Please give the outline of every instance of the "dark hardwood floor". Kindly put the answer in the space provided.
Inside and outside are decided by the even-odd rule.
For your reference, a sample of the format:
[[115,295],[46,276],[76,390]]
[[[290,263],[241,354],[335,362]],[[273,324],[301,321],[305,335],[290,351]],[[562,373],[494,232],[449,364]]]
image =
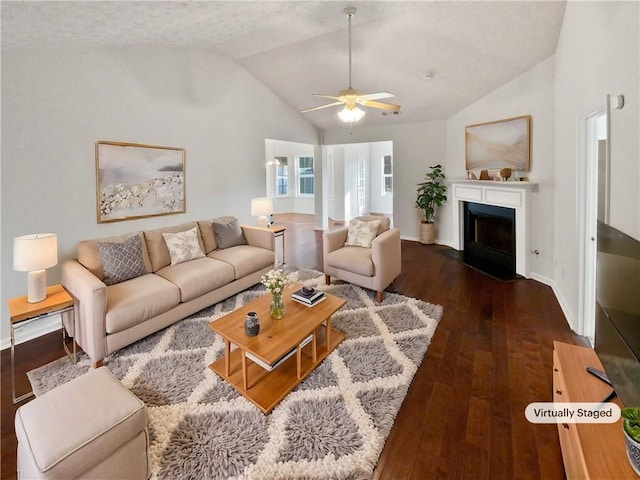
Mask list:
[[[444,306],[444,314],[421,366],[416,374],[380,457],[374,478],[388,480],[423,479],[561,479],[565,477],[556,425],[531,425],[524,417],[524,409],[529,402],[552,401],[552,341],[556,340],[582,345],[584,341],[570,330],[551,288],[533,280],[497,281],[459,262],[449,247],[402,241],[402,273],[388,290]],[[314,231],[312,217],[303,215],[280,215],[275,223],[286,227],[286,260],[288,264],[322,270],[321,232]],[[16,442],[14,427],[15,406],[11,403],[10,354],[8,349],[1,351],[2,461],[2,479],[16,479]],[[16,367],[19,393],[30,388],[24,372],[64,355],[59,332],[20,345]]]

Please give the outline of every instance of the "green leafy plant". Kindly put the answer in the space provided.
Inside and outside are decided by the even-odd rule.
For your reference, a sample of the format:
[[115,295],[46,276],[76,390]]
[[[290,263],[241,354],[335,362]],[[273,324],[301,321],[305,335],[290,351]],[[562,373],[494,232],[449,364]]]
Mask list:
[[626,433],[633,439],[638,442],[640,442],[640,406],[635,408],[623,408],[621,411],[621,415],[623,418],[623,427]]
[[446,194],[446,187],[441,181],[446,177],[442,172],[442,166],[439,164],[430,167],[431,171],[426,174],[426,181],[418,184],[416,206],[416,208],[423,210],[425,217],[425,223],[434,223],[435,207],[442,206],[447,199]]

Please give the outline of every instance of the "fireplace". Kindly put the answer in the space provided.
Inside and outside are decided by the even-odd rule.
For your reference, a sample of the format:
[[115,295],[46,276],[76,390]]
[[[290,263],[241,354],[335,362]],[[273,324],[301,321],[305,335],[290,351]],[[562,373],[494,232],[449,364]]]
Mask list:
[[515,209],[506,207],[468,202],[464,202],[464,261],[471,266],[488,274],[503,280],[516,279],[516,220]]
[[531,207],[530,203],[534,194],[538,192],[538,187],[537,183],[521,182],[503,182],[461,179],[450,181],[448,192],[448,197],[453,206],[452,211],[452,247],[461,252],[465,250],[464,217],[464,202],[493,206],[504,207],[513,211],[515,215],[515,269],[516,275],[526,278],[531,278],[532,255],[538,255],[531,244],[531,227],[530,223]]

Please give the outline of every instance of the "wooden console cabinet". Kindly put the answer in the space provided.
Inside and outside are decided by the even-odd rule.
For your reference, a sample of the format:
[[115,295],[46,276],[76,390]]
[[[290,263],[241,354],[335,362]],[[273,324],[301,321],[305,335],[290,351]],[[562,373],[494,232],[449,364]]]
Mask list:
[[[563,423],[558,424],[559,436],[567,479],[595,479],[599,480],[614,479],[638,479],[627,459],[621,420],[613,424]],[[599,358],[593,349],[554,341],[553,362],[554,366],[553,377],[553,402],[599,402],[611,392],[611,387],[586,371],[587,365],[604,370]],[[616,397],[613,401],[623,408],[620,399]]]

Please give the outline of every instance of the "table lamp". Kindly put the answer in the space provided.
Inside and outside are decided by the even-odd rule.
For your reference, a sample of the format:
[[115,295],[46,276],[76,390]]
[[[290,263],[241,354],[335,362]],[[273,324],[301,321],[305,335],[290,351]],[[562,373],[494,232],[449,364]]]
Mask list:
[[27,301],[30,303],[37,303],[46,299],[46,268],[50,268],[57,264],[57,235],[50,233],[44,234],[36,234],[26,235],[14,238],[14,255],[13,260],[14,270],[28,272],[28,280]]
[[266,216],[273,214],[273,202],[271,198],[263,198],[253,198],[251,201],[251,214],[254,216],[258,216],[258,226],[263,227],[267,227],[269,223]]

